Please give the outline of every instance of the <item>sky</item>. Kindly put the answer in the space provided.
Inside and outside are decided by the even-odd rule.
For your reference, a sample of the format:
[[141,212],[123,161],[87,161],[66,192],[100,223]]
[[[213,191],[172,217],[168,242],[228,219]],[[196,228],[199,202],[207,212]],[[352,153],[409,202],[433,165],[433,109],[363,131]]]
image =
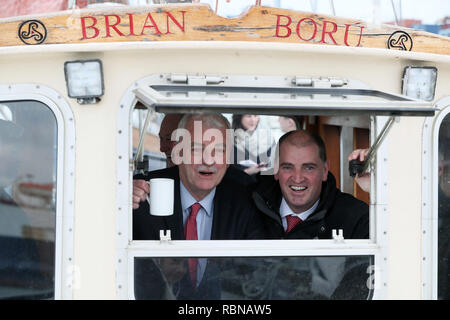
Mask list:
[[[353,18],[375,23],[382,23],[396,20],[392,5],[394,3],[398,19],[419,19],[425,24],[434,24],[440,19],[446,16],[450,16],[450,0],[261,0],[262,6],[273,6],[303,11],[314,11],[312,7],[316,6],[316,12],[323,14],[333,14],[331,3],[333,3],[336,15],[342,17]],[[247,6],[255,4],[255,0],[219,0],[219,2],[217,14],[224,16],[235,16],[240,14]],[[214,11],[215,10],[216,0],[201,0],[202,3],[209,3]]]

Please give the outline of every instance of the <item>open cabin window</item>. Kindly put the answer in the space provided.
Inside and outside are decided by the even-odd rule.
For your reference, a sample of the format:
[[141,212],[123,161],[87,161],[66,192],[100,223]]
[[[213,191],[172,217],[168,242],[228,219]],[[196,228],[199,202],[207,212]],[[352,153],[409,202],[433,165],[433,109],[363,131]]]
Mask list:
[[[224,76],[153,75],[138,82],[133,89],[135,108],[132,112],[134,127],[140,127],[140,138],[134,141],[133,176],[137,178],[145,177],[145,171],[154,166],[144,158],[156,152],[158,160],[165,157],[158,151],[157,126],[153,127],[149,123],[160,123],[164,113],[188,113],[197,112],[220,113],[230,120],[248,115],[259,115],[258,128],[264,131],[265,142],[277,141],[286,129],[284,125],[291,116],[296,127],[317,133],[324,141],[330,164],[329,171],[334,178],[337,188],[352,194],[370,207],[370,217],[366,236],[348,236],[347,230],[326,230],[327,236],[305,236],[294,239],[266,238],[205,241],[179,240],[183,238],[162,232],[151,240],[133,239],[130,232],[129,240],[133,240],[127,248],[129,275],[128,297],[142,299],[369,299],[377,295],[384,296],[380,284],[383,280],[379,272],[385,254],[381,232],[382,218],[376,219],[376,210],[382,210],[375,191],[369,195],[356,188],[348,172],[348,153],[357,148],[366,148],[375,141],[379,133],[385,134],[394,121],[394,116],[416,116],[433,115],[434,111],[428,104],[402,96],[369,89],[359,82],[329,78],[307,79],[295,77]],[[267,165],[260,173],[265,176],[277,170],[275,151],[262,161],[256,158],[231,158],[231,166],[250,167],[261,162]],[[377,170],[383,170],[383,163],[376,163],[376,152],[370,164],[372,190],[376,190]],[[189,266],[193,263],[197,266],[193,276],[189,276]],[[146,141],[155,140],[152,148],[145,148]],[[172,215],[160,226],[175,220]],[[235,143],[237,135],[232,130],[232,136]],[[381,146],[377,152],[387,152]],[[324,224],[320,226],[324,231],[328,226]],[[173,214],[181,219],[179,211]],[[194,276],[197,282],[190,283]],[[129,223],[136,217],[134,213]]]

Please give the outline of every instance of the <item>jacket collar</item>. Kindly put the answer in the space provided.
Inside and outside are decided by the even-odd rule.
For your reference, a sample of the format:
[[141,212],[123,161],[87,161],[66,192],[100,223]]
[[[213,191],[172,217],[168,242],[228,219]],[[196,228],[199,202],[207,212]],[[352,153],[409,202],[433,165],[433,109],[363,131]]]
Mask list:
[[[279,212],[280,205],[282,200],[282,194],[278,182],[271,176],[258,176],[258,183],[256,188],[252,194],[253,199],[258,209],[268,216],[277,221],[281,224],[281,218]],[[331,206],[332,206],[335,200],[337,190],[336,189],[336,181],[333,175],[329,171],[327,181],[323,182],[319,203],[315,211],[308,217],[306,221],[318,221],[323,219]]]

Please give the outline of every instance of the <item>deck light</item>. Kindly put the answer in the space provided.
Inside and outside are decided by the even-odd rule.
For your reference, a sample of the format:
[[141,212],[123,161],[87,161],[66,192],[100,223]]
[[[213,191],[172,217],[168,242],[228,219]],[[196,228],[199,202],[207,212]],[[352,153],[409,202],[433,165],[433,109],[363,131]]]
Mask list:
[[419,67],[409,66],[404,69],[402,90],[404,95],[413,98],[428,101],[434,100],[436,82],[437,78],[437,69],[434,67]]
[[69,97],[77,99],[78,103],[83,104],[93,104],[98,102],[104,93],[104,87],[102,65],[101,61],[97,59],[93,60],[66,61],[64,65],[65,76]]

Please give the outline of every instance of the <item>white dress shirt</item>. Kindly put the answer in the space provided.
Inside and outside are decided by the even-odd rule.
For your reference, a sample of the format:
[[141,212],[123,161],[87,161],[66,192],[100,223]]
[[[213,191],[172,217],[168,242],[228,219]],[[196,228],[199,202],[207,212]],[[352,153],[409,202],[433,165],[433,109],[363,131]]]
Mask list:
[[319,200],[316,201],[311,208],[303,212],[297,213],[293,212],[289,206],[288,205],[284,197],[283,196],[279,211],[281,217],[284,230],[286,231],[287,227],[287,221],[286,217],[290,215],[292,215],[296,216],[302,220],[303,222],[307,219],[309,215],[313,213],[317,207],[319,203]]
[[[181,204],[183,216],[183,226],[185,226],[191,211],[190,207],[195,203],[199,203],[202,207],[199,211],[196,218],[197,228],[197,232],[198,240],[210,240],[211,236],[214,206],[214,199],[216,188],[215,188],[204,198],[200,201],[195,200],[195,199],[189,192],[180,180],[180,194]],[[198,286],[202,278],[206,268],[207,260],[206,258],[199,258],[197,266],[197,286]]]

